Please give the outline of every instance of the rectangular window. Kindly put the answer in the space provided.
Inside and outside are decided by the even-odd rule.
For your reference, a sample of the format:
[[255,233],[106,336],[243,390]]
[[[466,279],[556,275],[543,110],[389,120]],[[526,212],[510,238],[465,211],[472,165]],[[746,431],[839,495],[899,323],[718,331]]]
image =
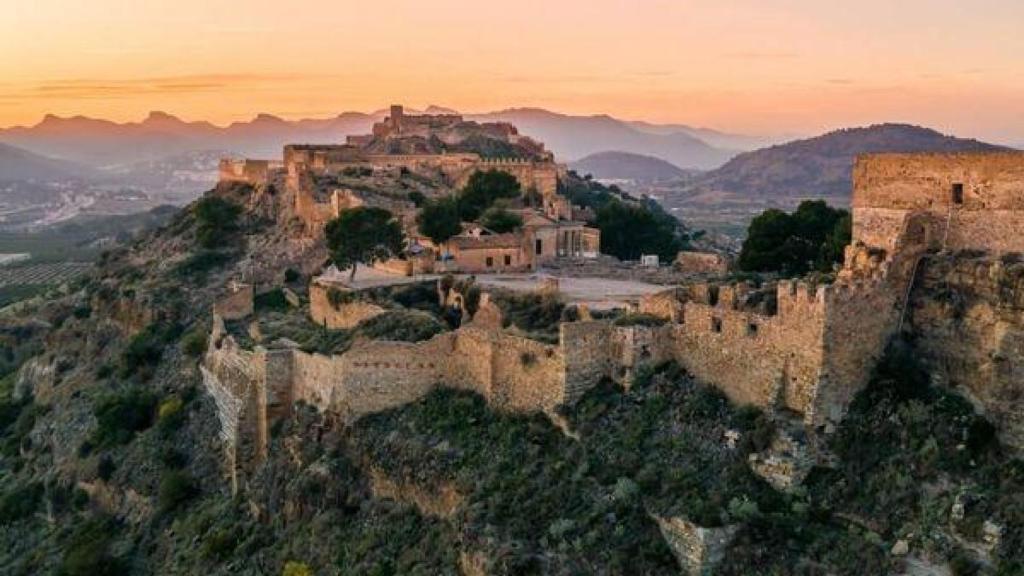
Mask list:
[[722,333],[722,321],[720,318],[712,317],[711,322],[711,328],[713,332],[718,333]]
[[511,255],[504,255],[504,265],[507,266],[511,266]]
[[486,266],[489,267],[493,267],[493,257],[488,256],[487,258],[486,256]]
[[536,239],[535,242],[535,254],[537,255],[541,255],[542,253],[542,240],[540,239]]
[[952,200],[953,204],[963,204],[964,198],[964,185],[961,183],[954,183],[952,186]]
[[747,335],[752,337],[757,335],[758,330],[758,325],[753,322],[749,322],[747,329]]

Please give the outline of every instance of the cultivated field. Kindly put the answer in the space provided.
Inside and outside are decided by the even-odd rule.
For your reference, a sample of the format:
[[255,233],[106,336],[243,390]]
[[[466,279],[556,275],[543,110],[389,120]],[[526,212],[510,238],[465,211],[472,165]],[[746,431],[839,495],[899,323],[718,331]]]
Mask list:
[[72,280],[85,272],[92,264],[81,262],[58,262],[56,263],[38,263],[0,267],[0,287],[28,285],[57,285]]

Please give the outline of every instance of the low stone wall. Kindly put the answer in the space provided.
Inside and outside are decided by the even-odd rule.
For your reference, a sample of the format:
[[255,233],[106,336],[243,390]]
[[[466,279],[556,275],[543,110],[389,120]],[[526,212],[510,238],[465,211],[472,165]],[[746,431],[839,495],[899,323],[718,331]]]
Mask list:
[[663,536],[679,562],[684,574],[691,576],[703,576],[713,574],[716,565],[724,558],[726,550],[736,533],[737,527],[708,528],[702,527],[680,517],[667,517],[653,516]]
[[731,266],[731,262],[729,258],[721,254],[705,252],[680,251],[677,255],[674,265],[679,271],[689,273],[723,275],[728,273]]
[[314,281],[309,285],[310,316],[313,321],[330,329],[350,329],[367,320],[385,312],[385,309],[375,304],[358,300],[336,304],[331,302],[330,293],[330,287]]
[[[366,415],[418,401],[440,385],[480,393],[493,408],[516,412],[550,412],[563,403],[572,402],[607,373],[608,360],[595,357],[594,365],[580,371],[581,362],[568,370],[563,349],[498,330],[468,326],[456,331],[443,333],[423,342],[359,341],[343,354],[334,356],[308,353],[293,349],[267,350],[259,346],[252,352],[240,348],[231,336],[224,332],[222,318],[215,317],[211,342],[202,366],[207,391],[215,398],[233,479],[237,484],[236,471],[265,457],[269,439],[269,428],[275,420],[288,414],[294,402],[303,402],[351,423]],[[573,379],[571,394],[566,383]]]

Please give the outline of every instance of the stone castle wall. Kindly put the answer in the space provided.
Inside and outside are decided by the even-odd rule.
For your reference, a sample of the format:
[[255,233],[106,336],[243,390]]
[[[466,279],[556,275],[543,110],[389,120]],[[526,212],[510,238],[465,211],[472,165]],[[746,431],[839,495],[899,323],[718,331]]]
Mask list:
[[283,163],[274,161],[246,159],[240,160],[224,158],[220,160],[218,173],[220,182],[241,182],[255,185],[267,183],[273,171],[281,169]]
[[982,153],[886,154],[872,154],[858,157],[853,170],[853,241],[891,250],[900,234],[904,217],[911,212],[928,213],[939,225],[931,240],[932,245],[952,249],[977,249],[1012,252],[1024,252],[1024,196],[1024,152],[1007,152]]
[[715,274],[722,275],[728,273],[731,266],[731,262],[729,258],[722,254],[707,252],[685,251],[679,251],[674,263],[676,268],[683,272],[703,274]]
[[[590,365],[585,362],[567,363],[563,347],[546,344],[502,331],[471,326],[444,333],[422,342],[359,341],[343,354],[330,356],[291,349],[267,350],[259,346],[253,351],[242,349],[224,330],[222,318],[216,316],[211,341],[202,366],[206,388],[215,399],[234,483],[248,463],[261,461],[266,455],[272,422],[288,414],[294,402],[302,402],[339,417],[344,422],[353,422],[363,416],[416,401],[441,386],[479,393],[493,408],[516,412],[550,412],[560,405],[575,401],[611,369],[607,350],[597,349]],[[576,337],[565,337],[563,342],[583,343],[581,330]],[[599,333],[610,334],[607,322]]]
[[767,315],[735,308],[730,298],[722,298],[714,305],[693,301],[685,302],[680,322],[668,326],[668,336],[663,345],[668,346],[668,354],[700,379],[716,385],[733,401],[740,404],[751,404],[767,408],[784,407],[801,414],[807,414],[821,367],[821,342],[824,323],[824,306],[821,293],[802,283],[783,282],[777,287],[778,315]]
[[330,295],[330,287],[315,281],[309,284],[310,317],[316,323],[329,329],[347,329],[355,327],[362,322],[385,312],[384,308],[375,304],[358,300],[340,303],[336,305],[331,302]]

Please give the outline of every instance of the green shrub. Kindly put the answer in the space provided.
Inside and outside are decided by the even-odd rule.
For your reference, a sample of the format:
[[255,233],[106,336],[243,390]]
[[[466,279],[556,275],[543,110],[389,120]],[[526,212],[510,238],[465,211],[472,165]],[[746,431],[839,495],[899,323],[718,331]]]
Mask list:
[[625,327],[634,326],[655,327],[662,326],[668,321],[661,317],[645,313],[635,313],[622,316],[613,321],[615,326]]
[[287,283],[294,283],[299,281],[302,277],[300,272],[292,268],[287,268],[284,272],[284,281]]
[[161,513],[170,513],[191,499],[197,492],[193,479],[185,470],[171,470],[164,473],[161,479],[158,492],[158,506]]
[[157,419],[158,425],[161,430],[166,432],[175,430],[181,426],[184,421],[184,402],[180,396],[174,394],[164,399],[160,404],[157,413]]
[[219,560],[223,560],[227,558],[235,551],[238,539],[237,533],[232,529],[225,528],[216,531],[206,537],[201,548],[201,555],[205,558]]
[[196,327],[195,329],[185,335],[181,341],[181,349],[183,353],[189,356],[196,357],[200,356],[206,351],[208,344],[207,332],[200,327]]
[[97,420],[97,428],[92,437],[92,443],[98,446],[107,446],[124,444],[130,442],[136,433],[149,428],[153,423],[154,412],[157,404],[157,399],[153,393],[137,389],[132,389],[125,392],[106,396],[100,399],[94,407],[94,415]]
[[78,526],[71,537],[60,566],[60,576],[118,576],[126,571],[122,561],[111,554],[110,548],[116,526],[112,521],[102,518],[93,518]]
[[282,572],[282,576],[313,576],[314,572],[307,564],[295,561],[290,561],[285,564]]
[[155,323],[150,325],[131,339],[122,354],[121,358],[120,373],[121,377],[128,377],[136,375],[145,380],[152,376],[152,372],[161,359],[165,348],[168,343],[176,339],[180,332],[180,327],[161,323]]
[[230,240],[229,236],[238,230],[238,219],[243,209],[238,204],[217,196],[206,196],[196,203],[194,210],[197,225],[196,236],[199,245],[205,248],[212,248],[224,245]]
[[24,484],[17,485],[0,496],[0,525],[9,524],[29,516],[35,512],[43,495],[43,484],[36,482],[32,482]]
[[286,311],[290,306],[282,288],[276,288],[269,291],[259,294],[254,297],[254,309],[258,311]]
[[215,269],[223,267],[231,261],[237,253],[232,251],[208,250],[204,249],[193,253],[176,267],[175,272],[178,276],[195,280],[200,280],[204,278],[207,273]]
[[408,198],[417,208],[422,207],[426,200],[426,196],[421,192],[415,190],[408,193]]
[[337,309],[341,306],[355,301],[358,297],[357,293],[350,291],[344,291],[335,287],[330,287],[327,291],[327,299],[333,308]]
[[445,330],[445,326],[432,315],[420,311],[394,310],[368,319],[359,325],[357,330],[359,334],[370,339],[381,340],[416,342],[426,340]]
[[116,469],[116,465],[112,457],[106,453],[100,456],[97,465],[97,476],[104,481],[109,481]]

